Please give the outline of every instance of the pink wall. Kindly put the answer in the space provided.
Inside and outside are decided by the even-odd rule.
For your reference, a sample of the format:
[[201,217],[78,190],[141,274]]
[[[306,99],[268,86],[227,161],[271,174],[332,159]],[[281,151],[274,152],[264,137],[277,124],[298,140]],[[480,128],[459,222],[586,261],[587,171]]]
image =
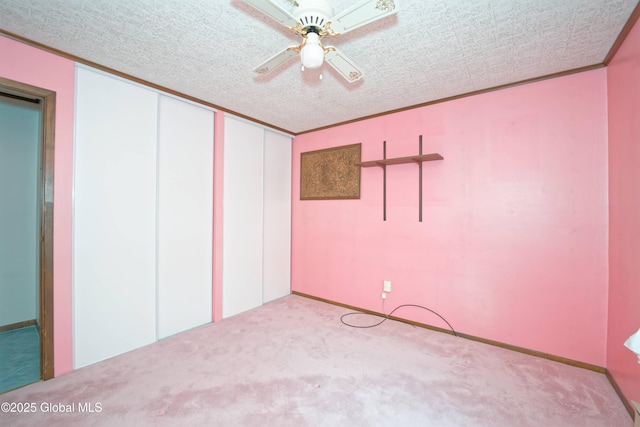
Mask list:
[[[460,332],[603,366],[605,362],[607,307],[607,150],[606,69],[601,69],[397,113],[295,137],[293,151],[292,290],[380,312],[383,279],[391,280],[394,286],[385,303],[387,311],[403,303],[421,304],[439,312]],[[418,168],[414,164],[391,166],[387,169],[387,222],[382,222],[382,169],[362,168],[360,200],[299,201],[299,153],[308,151],[362,142],[362,160],[382,159],[382,142],[387,139],[387,158],[417,154],[419,134],[423,134],[423,153],[438,152],[446,159],[423,164],[423,223],[418,222]],[[446,328],[439,318],[418,309],[404,309],[395,315]]]
[[10,79],[56,92],[56,111],[54,181],[54,365],[55,376],[72,371],[72,332],[71,309],[71,247],[73,132],[74,110],[74,62],[19,43],[0,35],[0,77]]
[[607,68],[609,113],[609,192],[610,202],[609,215],[610,219],[609,236],[609,293],[607,359],[607,367],[623,391],[627,398],[640,402],[640,367],[634,354],[623,346],[624,341],[640,327],[640,263],[638,259],[640,252],[640,48],[640,23],[637,23]]
[[213,299],[212,306],[213,322],[218,321],[222,319],[222,268],[223,262],[222,258],[223,240],[223,188],[224,144],[224,112],[218,110],[215,114],[214,155],[214,199],[213,252]]

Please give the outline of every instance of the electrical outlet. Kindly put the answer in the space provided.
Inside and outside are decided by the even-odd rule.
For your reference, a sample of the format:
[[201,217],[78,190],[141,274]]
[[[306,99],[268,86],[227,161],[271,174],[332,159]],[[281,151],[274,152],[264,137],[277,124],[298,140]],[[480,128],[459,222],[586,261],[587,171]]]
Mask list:
[[384,280],[383,283],[383,288],[384,292],[391,292],[391,286],[392,282],[388,280]]
[[384,292],[383,291],[381,295],[382,299],[386,299],[386,293]]

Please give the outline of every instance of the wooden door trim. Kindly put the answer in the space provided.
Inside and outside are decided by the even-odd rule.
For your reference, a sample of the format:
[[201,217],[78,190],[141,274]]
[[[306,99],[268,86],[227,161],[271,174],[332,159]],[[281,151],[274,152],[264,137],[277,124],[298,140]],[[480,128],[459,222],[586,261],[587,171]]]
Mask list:
[[41,160],[42,172],[40,209],[41,213],[40,238],[40,278],[39,288],[40,296],[40,336],[41,378],[45,380],[54,378],[53,325],[53,238],[54,174],[55,120],[56,93],[52,91],[0,77],[0,91],[8,94],[30,99],[39,100],[42,105],[42,125]]

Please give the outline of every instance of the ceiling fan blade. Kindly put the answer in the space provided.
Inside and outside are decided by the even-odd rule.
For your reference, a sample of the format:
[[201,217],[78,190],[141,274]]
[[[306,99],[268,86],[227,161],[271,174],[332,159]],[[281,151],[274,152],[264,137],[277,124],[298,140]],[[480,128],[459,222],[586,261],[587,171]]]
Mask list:
[[293,47],[289,47],[284,49],[273,56],[255,68],[254,68],[253,72],[264,75],[269,73],[286,62],[287,61],[294,56],[298,54],[299,47],[295,46]]
[[241,0],[282,25],[289,27],[295,27],[297,23],[296,18],[289,12],[277,4],[272,0]]
[[330,21],[331,28],[335,33],[342,34],[393,14],[398,11],[399,4],[399,0],[363,0],[344,11],[334,16]]
[[345,56],[338,50],[332,47],[330,47],[325,55],[325,61],[331,66],[349,82],[352,83],[360,79],[363,75],[361,70],[356,67],[354,63]]

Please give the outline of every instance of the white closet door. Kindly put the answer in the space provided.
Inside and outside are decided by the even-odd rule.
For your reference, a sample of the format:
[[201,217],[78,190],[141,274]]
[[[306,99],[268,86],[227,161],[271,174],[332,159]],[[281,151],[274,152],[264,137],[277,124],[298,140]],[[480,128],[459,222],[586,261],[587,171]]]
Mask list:
[[158,147],[158,198],[157,261],[158,337],[163,338],[212,321],[212,272],[213,140],[214,122],[213,111],[166,96],[160,96]]
[[224,125],[225,143],[224,147],[223,222],[223,296],[222,313],[225,318],[262,305],[263,201],[263,146],[264,132],[262,128],[226,116]]
[[154,92],[109,76],[82,68],[76,68],[76,104],[73,247],[74,367],[78,368],[154,342],[156,338],[155,263],[156,159],[157,97]]
[[267,302],[290,294],[290,259],[291,237],[291,138],[271,131],[265,131],[264,148],[264,210],[263,301]]

